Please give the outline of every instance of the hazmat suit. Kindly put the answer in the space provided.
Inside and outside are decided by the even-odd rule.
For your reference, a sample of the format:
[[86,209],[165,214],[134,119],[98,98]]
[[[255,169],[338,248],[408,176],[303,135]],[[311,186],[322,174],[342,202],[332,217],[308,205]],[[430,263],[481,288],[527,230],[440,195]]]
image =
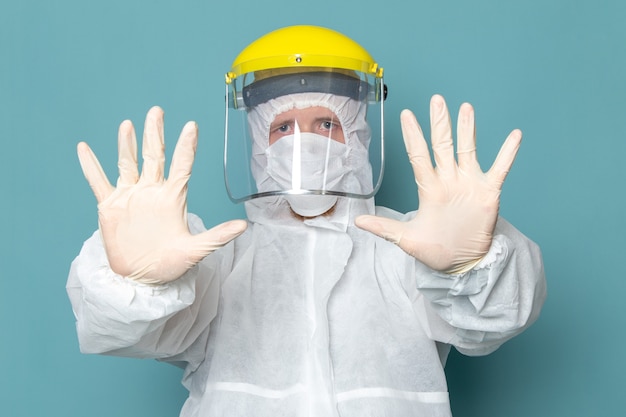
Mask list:
[[[373,204],[374,185],[368,151],[372,135],[363,102],[357,98],[307,91],[274,96],[245,110],[250,129],[250,169],[257,195],[244,201],[248,222],[232,221],[207,231],[199,217],[186,213],[185,195],[197,133],[194,123],[186,125],[176,147],[168,180],[163,179],[162,112],[157,107],[149,112],[144,133],[144,167],[140,177],[133,157],[134,129],[126,122],[120,127],[120,178],[116,187],[111,187],[86,144],[79,145],[81,164],[99,202],[100,228],[84,245],[71,267],[67,288],[77,320],[77,330],[82,352],[159,359],[185,368],[183,382],[190,395],[181,412],[182,417],[217,416],[451,416],[444,367],[451,346],[468,355],[488,354],[535,322],[546,294],[540,249],[497,214],[486,227],[467,210],[473,236],[456,251],[446,248],[464,240],[463,220],[438,219],[449,210],[467,209],[463,195],[442,207],[432,172],[412,160],[419,186],[426,188],[424,211],[440,208],[428,217],[440,228],[430,246],[418,240],[433,233],[417,211],[403,214]],[[276,142],[268,145],[275,119],[293,110],[322,109],[332,112],[333,122],[341,133],[341,139],[300,130],[304,119],[298,119]],[[403,114],[403,129],[410,157],[420,155],[419,128],[411,115]],[[435,97],[430,111],[446,129],[447,111],[442,99]],[[436,151],[439,165],[449,164],[445,151]],[[319,165],[314,157],[319,153],[326,155]]]

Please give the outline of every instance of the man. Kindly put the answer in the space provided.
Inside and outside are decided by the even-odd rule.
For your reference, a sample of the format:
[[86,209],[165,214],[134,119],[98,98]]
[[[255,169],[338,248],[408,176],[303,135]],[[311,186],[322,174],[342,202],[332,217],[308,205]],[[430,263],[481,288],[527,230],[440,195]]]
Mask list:
[[484,174],[476,162],[473,107],[460,106],[456,162],[449,116],[444,100],[437,95],[431,99],[432,141],[436,167],[432,163],[419,124],[408,110],[401,117],[403,135],[418,186],[420,210],[404,215],[373,205],[383,169],[382,108],[386,92],[381,69],[362,47],[339,33],[319,27],[297,26],[276,30],[252,43],[238,56],[227,75],[226,182],[232,200],[244,201],[249,222],[233,220],[206,231],[200,220],[186,211],[186,193],[197,140],[197,126],[190,121],[183,129],[174,153],[168,179],[164,180],[163,113],[158,107],[149,111],[144,128],[142,173],[138,172],[134,128],[129,121],[120,125],[118,186],[111,186],[89,147],[82,142],[77,149],[83,170],[98,200],[100,230],[85,243],[70,272],[67,289],[75,311],[82,352],[156,358],[185,367],[184,384],[190,393],[180,416],[450,416],[450,409],[443,366],[451,345],[467,355],[488,354],[535,322],[546,294],[540,249],[498,215],[500,189],[518,150],[522,132],[511,132],[490,170]]

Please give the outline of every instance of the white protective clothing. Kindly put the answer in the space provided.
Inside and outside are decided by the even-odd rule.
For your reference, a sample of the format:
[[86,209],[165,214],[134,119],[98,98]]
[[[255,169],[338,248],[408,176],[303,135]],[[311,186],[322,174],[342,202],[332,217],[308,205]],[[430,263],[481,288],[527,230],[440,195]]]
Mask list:
[[[451,344],[466,355],[488,354],[535,321],[546,294],[541,254],[537,247],[503,219],[498,220],[487,255],[465,274],[450,275],[432,270],[397,246],[354,225],[356,216],[375,214],[405,222],[416,214],[402,215],[386,208],[375,208],[373,199],[363,200],[340,197],[332,213],[305,220],[295,217],[282,195],[250,200],[244,204],[251,224],[241,236],[202,260],[179,279],[160,286],[145,285],[118,275],[111,271],[99,232],[87,241],[72,265],[67,287],[77,320],[77,328],[82,352],[160,359],[185,367],[183,383],[190,393],[181,413],[183,417],[206,417],[227,415],[231,417],[344,417],[413,416],[450,417],[444,365]],[[199,218],[189,215],[190,231],[197,234],[205,230]],[[267,166],[264,149],[254,156],[260,167]],[[338,114],[348,138],[354,132]],[[258,169],[259,181],[266,180],[263,169]],[[361,174],[349,177],[358,182]]]
[[[87,241],[71,269],[67,290],[78,318],[77,327],[82,352],[161,359],[186,367],[183,383],[191,393],[180,416],[220,416],[227,412],[230,417],[321,416],[451,416],[443,367],[450,344],[469,355],[487,354],[534,322],[545,295],[541,257],[538,248],[502,219],[498,223],[490,252],[476,268],[458,277],[432,271],[396,246],[352,225],[353,214],[372,212],[372,201],[340,199],[332,217],[323,216],[301,222],[292,216],[285,201],[276,196],[269,201],[253,200],[246,203],[252,223],[243,235],[206,258],[177,281],[158,287],[139,284],[111,272],[98,233]],[[193,232],[204,230],[198,218],[190,218]],[[403,219],[398,214],[382,208],[377,214]]]

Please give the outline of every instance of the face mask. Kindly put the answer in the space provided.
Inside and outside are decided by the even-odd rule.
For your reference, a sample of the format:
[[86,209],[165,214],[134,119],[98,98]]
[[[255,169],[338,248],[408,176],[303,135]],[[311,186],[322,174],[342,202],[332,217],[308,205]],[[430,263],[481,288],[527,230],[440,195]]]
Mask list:
[[[336,190],[341,181],[346,175],[348,171],[346,161],[347,145],[320,135],[305,132],[298,135],[292,135],[283,137],[266,149],[267,165],[267,173],[278,185],[281,189],[297,191],[304,190],[313,190],[317,191]],[[327,195],[290,194],[285,196],[293,211],[305,217],[313,217],[324,213],[334,206],[337,200],[337,196]]]

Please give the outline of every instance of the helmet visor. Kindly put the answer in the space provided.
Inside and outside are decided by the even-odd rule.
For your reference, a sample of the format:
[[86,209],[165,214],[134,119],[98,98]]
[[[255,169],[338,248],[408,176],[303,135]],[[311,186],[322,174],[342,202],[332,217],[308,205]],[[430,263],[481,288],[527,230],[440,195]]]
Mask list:
[[297,194],[330,195],[360,198],[368,198],[374,195],[380,186],[384,164],[383,145],[383,114],[384,86],[382,79],[343,70],[307,69],[300,68],[298,72],[284,73],[277,75],[262,71],[234,79],[227,86],[224,162],[226,187],[230,198],[236,202],[269,195]]

